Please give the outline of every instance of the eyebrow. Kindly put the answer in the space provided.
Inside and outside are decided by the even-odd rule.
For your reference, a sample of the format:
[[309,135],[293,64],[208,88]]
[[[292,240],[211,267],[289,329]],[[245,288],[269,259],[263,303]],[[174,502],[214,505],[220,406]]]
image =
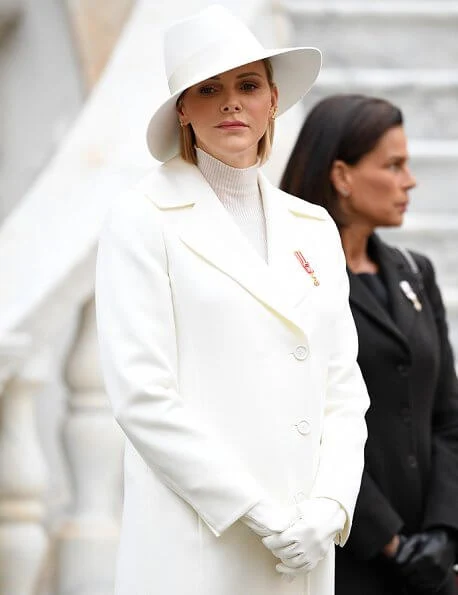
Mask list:
[[[239,79],[244,78],[250,76],[254,76],[262,78],[262,76],[260,73],[254,72],[248,72],[244,73],[238,74],[236,78]],[[216,76],[208,77],[210,78],[205,80],[220,80],[220,76],[218,75],[214,75]]]

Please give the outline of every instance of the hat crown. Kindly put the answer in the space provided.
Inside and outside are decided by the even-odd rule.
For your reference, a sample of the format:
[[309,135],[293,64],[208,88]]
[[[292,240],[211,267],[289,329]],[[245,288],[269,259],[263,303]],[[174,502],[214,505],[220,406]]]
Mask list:
[[[190,18],[177,22],[166,31],[164,39],[164,60],[170,92],[174,93],[183,83],[183,77],[187,80],[190,86],[201,80],[200,76],[204,67],[208,73],[204,78],[224,71],[225,61],[224,57],[230,54],[246,52],[246,56],[264,49],[248,27],[221,5],[212,5]],[[214,70],[210,70],[213,62]]]
[[165,68],[170,92],[170,96],[157,107],[148,125],[147,140],[150,153],[160,161],[167,161],[179,152],[180,127],[177,116],[177,101],[185,90],[214,76],[257,61],[269,59],[273,69],[275,83],[279,89],[278,110],[279,115],[296,103],[309,89],[318,75],[321,64],[321,54],[316,48],[304,47],[269,49],[264,47],[246,25],[225,8],[218,5],[212,5],[192,17],[175,23],[166,30],[163,40]]

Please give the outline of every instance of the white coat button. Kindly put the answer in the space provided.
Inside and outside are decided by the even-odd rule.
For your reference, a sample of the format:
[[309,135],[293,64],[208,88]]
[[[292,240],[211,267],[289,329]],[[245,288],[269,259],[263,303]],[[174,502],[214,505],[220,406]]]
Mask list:
[[302,502],[306,499],[306,496],[304,492],[300,491],[294,496],[294,500],[296,504],[298,504]]
[[304,436],[309,434],[311,430],[309,422],[305,420],[301,420],[297,425],[296,423],[296,428],[299,434],[304,435]]
[[294,357],[298,360],[301,361],[305,360],[308,356],[308,349],[305,345],[300,345],[295,348],[295,349],[293,353]]

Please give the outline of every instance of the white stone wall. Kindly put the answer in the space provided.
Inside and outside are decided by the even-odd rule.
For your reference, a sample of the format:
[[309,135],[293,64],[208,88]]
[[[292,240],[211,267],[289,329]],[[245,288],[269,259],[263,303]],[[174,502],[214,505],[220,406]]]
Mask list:
[[81,107],[83,98],[78,65],[64,5],[60,0],[15,0],[18,18],[14,26],[2,37],[0,49],[0,221],[10,212],[46,165],[69,129]]

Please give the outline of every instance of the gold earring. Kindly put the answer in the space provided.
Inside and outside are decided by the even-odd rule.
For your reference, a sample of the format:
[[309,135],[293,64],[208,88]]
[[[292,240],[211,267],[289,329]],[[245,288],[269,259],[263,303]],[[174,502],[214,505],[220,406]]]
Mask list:
[[278,108],[277,106],[273,106],[271,109],[271,119],[274,120],[275,120],[278,114]]
[[179,119],[179,122],[181,127],[185,127],[186,125],[182,119]]

